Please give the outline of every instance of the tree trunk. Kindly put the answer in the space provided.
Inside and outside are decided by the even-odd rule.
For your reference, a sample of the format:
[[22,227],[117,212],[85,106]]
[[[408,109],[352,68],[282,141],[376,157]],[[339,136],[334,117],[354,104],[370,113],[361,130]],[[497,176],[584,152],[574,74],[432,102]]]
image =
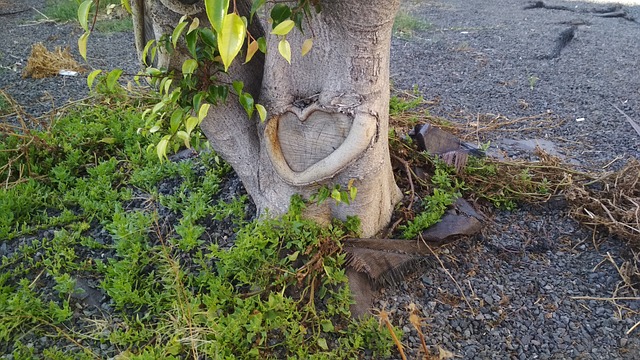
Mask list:
[[[240,105],[233,99],[212,110],[201,126],[215,151],[233,167],[260,211],[268,210],[272,216],[287,211],[291,195],[300,194],[306,199],[324,185],[332,187],[338,183],[345,190],[350,182],[357,188],[357,197],[350,205],[328,201],[309,207],[306,215],[322,222],[335,218],[345,219],[349,216],[357,216],[361,219],[363,237],[373,236],[388,224],[395,204],[401,199],[401,193],[394,182],[388,147],[389,55],[392,23],[400,0],[328,0],[322,2],[322,12],[304,22],[304,35],[295,29],[287,36],[292,52],[291,66],[278,52],[278,37],[264,32],[267,39],[267,53],[243,65],[238,61],[229,69],[229,79],[242,80],[256,101],[266,107],[269,116],[263,124],[256,117],[249,119]],[[133,6],[138,51],[148,38],[158,37],[163,33],[170,33],[171,28],[184,13],[199,17],[201,23],[207,24],[202,4],[184,5],[178,0],[138,0]],[[170,57],[165,53],[159,62],[179,69],[183,58],[175,53]],[[304,58],[300,52],[304,39],[314,36],[313,49]],[[270,24],[254,24],[249,30],[257,39]],[[236,1],[242,12],[248,13],[251,0]],[[267,15],[271,8],[267,5],[264,10]]]

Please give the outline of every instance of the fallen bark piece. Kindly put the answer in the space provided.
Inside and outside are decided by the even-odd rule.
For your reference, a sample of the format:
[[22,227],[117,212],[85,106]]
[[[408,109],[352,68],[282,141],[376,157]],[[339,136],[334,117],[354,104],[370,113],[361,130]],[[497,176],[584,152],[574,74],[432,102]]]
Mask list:
[[451,241],[460,236],[470,236],[479,232],[482,227],[483,216],[477,212],[465,199],[458,198],[451,209],[447,210],[441,221],[422,232],[422,238],[428,242],[438,244],[443,244]]
[[441,222],[431,227],[422,233],[422,239],[415,240],[366,238],[345,240],[343,250],[347,254],[346,261],[347,269],[351,290],[356,302],[351,309],[353,316],[358,317],[366,314],[373,298],[372,292],[376,288],[383,285],[395,285],[404,278],[406,274],[413,271],[433,253],[433,248],[450,242],[462,236],[472,236],[480,231],[485,217],[479,213],[465,200],[459,198],[445,214]]
[[454,135],[429,124],[417,124],[409,134],[414,140],[421,151],[426,151],[433,155],[438,155],[446,163],[455,167],[457,171],[461,171],[466,164],[469,155],[481,157],[485,156],[484,152],[476,147],[463,141]]

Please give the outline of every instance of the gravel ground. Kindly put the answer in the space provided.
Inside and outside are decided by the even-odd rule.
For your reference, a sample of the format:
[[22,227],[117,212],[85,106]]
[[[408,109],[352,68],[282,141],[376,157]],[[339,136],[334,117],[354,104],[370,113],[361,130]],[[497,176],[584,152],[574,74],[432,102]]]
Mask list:
[[[527,1],[405,1],[408,14],[432,24],[431,28],[393,39],[391,76],[396,89],[411,89],[415,84],[427,99],[440,99],[431,112],[464,122],[486,112],[514,118],[553,112],[562,125],[508,134],[514,140],[544,139],[553,143],[558,152],[577,165],[597,170],[614,159],[640,158],[640,137],[613,106],[613,103],[633,119],[640,120],[640,75],[638,71],[640,23],[621,18],[604,18],[587,11],[608,5],[577,2],[546,1],[575,10],[523,9]],[[619,301],[627,310],[596,298],[610,298],[621,280],[611,262],[601,263],[607,253],[620,265],[627,251],[618,239],[594,234],[568,217],[562,204],[494,213],[482,234],[474,239],[453,244],[440,252],[441,265],[436,260],[398,286],[381,290],[375,306],[390,311],[392,322],[404,329],[408,358],[420,358],[419,339],[408,320],[410,304],[415,304],[423,315],[428,344],[435,350],[439,347],[464,359],[640,359],[640,329],[626,333],[640,318],[640,301]],[[20,78],[33,42],[43,42],[47,48],[68,45],[79,60],[75,46],[80,31],[77,26],[44,21],[35,9],[42,10],[42,1],[0,1],[0,20],[4,33],[0,40],[0,88],[15,98],[33,118],[86,94],[85,77],[59,77],[37,80]],[[131,33],[93,34],[89,44],[90,64],[103,69],[122,67],[131,74],[138,68]],[[541,58],[551,53],[561,32],[579,22],[573,38],[555,59]],[[513,154],[502,134],[489,134],[485,139]],[[633,17],[640,19],[640,6],[621,8]],[[27,10],[17,14],[4,13],[23,9]],[[572,299],[579,296],[593,297],[585,300]]]

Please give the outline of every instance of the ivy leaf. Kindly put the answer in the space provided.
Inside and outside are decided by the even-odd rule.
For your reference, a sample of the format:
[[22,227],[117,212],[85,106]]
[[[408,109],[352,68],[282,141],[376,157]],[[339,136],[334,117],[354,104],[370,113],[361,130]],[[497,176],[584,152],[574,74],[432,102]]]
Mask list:
[[291,48],[289,43],[286,39],[282,39],[278,44],[278,48],[279,52],[286,61],[290,64],[291,64]]
[[86,31],[84,32],[89,32],[88,23],[88,18],[90,9],[93,2],[93,0],[86,0],[80,4],[77,11],[78,20],[79,20],[81,27]]
[[266,50],[267,48],[266,43],[266,39],[263,37],[261,37],[256,40],[258,44],[258,47],[261,52],[266,54]]
[[259,48],[258,42],[254,40],[255,41],[250,42],[247,47],[247,52],[245,60],[245,63],[248,63],[252,58],[255,54]]
[[263,123],[266,120],[267,112],[264,106],[260,104],[256,104],[255,107],[258,112],[260,119]]
[[233,88],[239,96],[242,94],[243,86],[244,88],[244,83],[241,81],[234,81],[232,84]]
[[218,48],[226,72],[230,65],[241,49],[243,44],[246,33],[246,29],[245,24],[241,17],[234,13],[232,13],[225,16],[223,22],[222,31],[218,33]]
[[183,75],[189,74],[193,74],[196,69],[197,69],[198,65],[197,61],[194,59],[186,59],[182,65],[182,71]]
[[200,124],[207,115],[211,106],[212,105],[204,103],[206,104],[202,104],[198,112],[198,124]]
[[122,5],[129,14],[132,14],[132,12],[129,0],[121,0],[121,3]]
[[240,103],[243,107],[247,113],[250,119],[252,115],[254,110],[254,100],[250,93],[244,92],[240,95],[239,99]]
[[188,34],[185,37],[186,43],[190,54],[193,58],[197,58],[197,32],[186,33]]
[[102,71],[101,69],[99,69],[92,71],[87,77],[87,84],[90,90],[95,79]]
[[117,81],[120,77],[123,71],[122,69],[115,69],[108,73],[106,79],[107,90],[112,91],[114,90],[117,83]]
[[216,36],[212,30],[208,28],[203,28],[199,30],[200,36],[205,44],[210,47],[217,47],[217,43]]
[[265,4],[266,0],[254,0],[250,11],[250,19],[251,21],[256,11],[260,8]]
[[283,21],[279,24],[272,30],[271,34],[275,35],[279,35],[283,36],[288,34],[293,28],[295,24],[292,20],[288,19]]
[[169,144],[170,136],[171,135],[165,135],[158,143],[156,146],[156,151],[157,155],[161,162],[165,161],[163,160],[168,160],[167,153],[167,149]]
[[188,133],[184,131],[181,130],[176,133],[176,136],[182,140],[187,148],[190,148],[190,137]]
[[273,21],[273,27],[275,28],[278,24],[287,19],[291,16],[291,10],[288,5],[282,4],[276,4],[273,8],[270,14],[270,16]]
[[153,50],[157,49],[154,47],[151,52],[151,56],[148,55],[149,51],[155,44],[155,39],[150,39],[146,44],[143,50],[142,55],[142,60],[144,64],[144,65],[148,66],[151,64],[147,63],[147,59],[148,59],[152,62],[154,61],[155,55],[155,51]]
[[190,25],[188,31],[187,29],[187,34],[188,34],[195,30],[199,27],[199,18],[195,17],[192,21]]
[[208,18],[214,30],[220,35],[221,31],[223,31],[223,23],[228,11],[229,4],[229,0],[205,0],[205,7]]
[[185,127],[187,134],[190,134],[193,130],[198,124],[199,120],[197,117],[191,116],[186,120],[185,125]]
[[182,32],[184,30],[188,23],[185,21],[181,19],[180,23],[175,27],[171,37],[173,47],[175,48],[177,47],[177,43]]
[[302,56],[305,56],[312,48],[313,44],[313,40],[314,39],[310,38],[304,41],[301,52]]
[[89,33],[90,32],[85,32],[79,37],[78,42],[78,47],[80,55],[81,55],[86,62],[87,59],[87,44]]

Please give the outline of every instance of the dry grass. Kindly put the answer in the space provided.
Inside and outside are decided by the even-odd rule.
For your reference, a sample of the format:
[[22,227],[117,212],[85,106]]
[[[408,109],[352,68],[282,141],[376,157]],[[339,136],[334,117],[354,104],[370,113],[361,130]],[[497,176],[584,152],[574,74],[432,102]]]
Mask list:
[[32,46],[31,54],[28,59],[27,64],[22,74],[23,78],[31,77],[37,79],[55,76],[59,74],[60,70],[69,70],[79,72],[84,72],[86,71],[71,55],[68,47],[63,49],[57,46],[53,52],[48,51],[42,43],[37,43]]

